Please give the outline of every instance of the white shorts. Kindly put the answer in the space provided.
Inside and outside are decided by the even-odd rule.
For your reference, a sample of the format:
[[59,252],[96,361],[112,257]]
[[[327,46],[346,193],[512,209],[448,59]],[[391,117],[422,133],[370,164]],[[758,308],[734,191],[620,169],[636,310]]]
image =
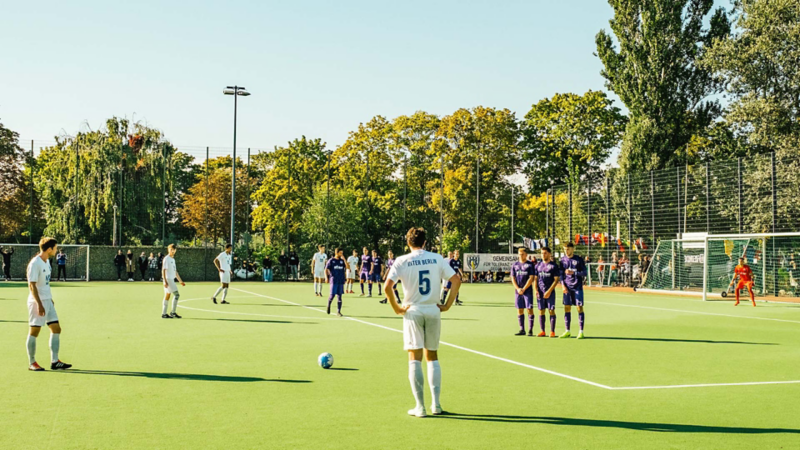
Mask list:
[[347,278],[350,279],[354,280],[357,279],[357,273],[356,269],[351,269],[348,273]]
[[439,346],[441,327],[441,311],[434,305],[419,308],[413,307],[404,314],[403,319],[404,350],[411,350],[426,349],[428,350],[437,351]]
[[230,271],[222,271],[224,272],[219,272],[219,276],[221,284],[222,283],[229,284],[231,279],[231,275]]
[[168,280],[168,286],[164,288],[165,295],[166,294],[173,294],[178,293],[178,287],[174,280]]
[[38,305],[35,300],[28,300],[29,320],[29,325],[33,327],[40,327],[54,323],[59,321],[52,299],[43,299],[41,300],[45,310],[45,316],[40,316],[38,312]]
[[314,273],[314,278],[325,279],[326,277],[325,271],[324,269],[322,270],[315,270]]

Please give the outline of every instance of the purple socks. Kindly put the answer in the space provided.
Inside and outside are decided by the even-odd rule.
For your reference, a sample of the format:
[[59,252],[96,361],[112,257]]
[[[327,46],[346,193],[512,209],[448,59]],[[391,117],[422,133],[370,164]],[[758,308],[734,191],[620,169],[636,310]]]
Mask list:
[[529,325],[529,329],[532,333],[534,327],[534,323],[535,315],[529,315],[528,318]]
[[543,315],[539,315],[539,319],[541,331],[544,332],[545,332],[545,316]]
[[364,293],[364,283],[362,282],[360,284],[362,296]]
[[521,332],[525,330],[524,323],[524,314],[519,314],[518,316],[518,320]]
[[[337,304],[338,308],[338,312],[341,312],[343,301],[342,302],[342,297],[341,295],[337,295],[338,299]],[[332,296],[330,301],[329,299],[329,305],[332,298]]]
[[565,323],[566,331],[570,332],[571,322],[571,312],[566,312],[565,315]]
[[372,294],[372,284],[369,284],[368,289],[370,297]]
[[579,312],[579,320],[580,330],[583,331],[584,327],[584,318],[585,316],[583,312]]
[[549,319],[550,317],[550,326],[551,332],[555,332],[556,321],[556,317],[555,314],[550,314]]

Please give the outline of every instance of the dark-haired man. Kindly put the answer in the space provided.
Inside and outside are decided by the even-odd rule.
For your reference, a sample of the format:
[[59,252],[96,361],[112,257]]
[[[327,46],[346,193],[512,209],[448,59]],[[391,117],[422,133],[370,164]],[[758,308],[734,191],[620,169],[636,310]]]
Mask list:
[[529,326],[528,336],[533,336],[534,321],[535,315],[533,308],[533,287],[535,275],[534,263],[529,261],[526,248],[519,248],[518,253],[519,259],[512,265],[511,272],[511,280],[515,290],[515,306],[518,312],[518,321],[520,329],[516,336],[525,336],[524,314],[527,309]]
[[29,333],[26,344],[29,361],[29,371],[45,371],[35,360],[36,347],[36,341],[42,326],[46,324],[50,330],[51,370],[65,370],[73,366],[59,361],[60,341],[61,329],[58,316],[56,312],[50,288],[51,268],[49,261],[57,252],[57,242],[54,238],[42,237],[39,243],[40,252],[31,260],[27,268],[27,274],[29,293],[27,304],[29,313]]
[[327,307],[327,314],[330,314],[331,305],[335,296],[338,296],[337,309],[337,316],[342,317],[342,296],[344,292],[344,286],[346,281],[347,267],[348,265],[343,256],[343,251],[340,247],[335,249],[334,257],[327,260],[325,268],[325,274],[328,278],[330,286],[330,292]]
[[230,304],[226,300],[227,295],[232,273],[231,260],[232,246],[231,244],[227,244],[224,251],[217,255],[213,262],[219,273],[220,282],[221,284],[212,297],[213,304],[217,303],[216,299],[220,292],[222,292],[222,299],[221,304]]
[[537,285],[537,304],[539,311],[539,318],[541,331],[537,336],[542,337],[547,336],[545,329],[545,310],[548,310],[550,322],[550,337],[556,337],[555,332],[556,321],[555,310],[555,290],[560,278],[560,269],[557,263],[552,260],[552,254],[549,247],[542,247],[541,252],[542,260],[536,265],[535,270]]
[[571,335],[570,331],[571,325],[571,307],[576,306],[578,311],[580,331],[576,339],[584,339],[584,324],[585,320],[584,309],[584,292],[583,287],[587,272],[586,264],[581,256],[574,254],[574,244],[570,242],[565,245],[565,254],[560,261],[560,267],[562,274],[563,303],[565,312],[565,332],[559,337],[568,339]]
[[[425,417],[422,364],[423,349],[428,364],[428,380],[432,396],[431,414],[443,414],[440,402],[441,382],[441,371],[437,353],[440,339],[441,323],[441,313],[449,310],[453,304],[460,288],[461,280],[440,255],[425,251],[426,237],[425,229],[412,227],[405,236],[411,252],[396,259],[387,277],[385,287],[388,303],[396,314],[403,316],[404,349],[409,353],[409,378],[416,405],[407,414],[419,417]],[[443,306],[438,303],[438,296],[442,280],[451,281],[451,287],[447,301]],[[404,294],[403,305],[398,304],[393,289],[396,282],[402,282]]]

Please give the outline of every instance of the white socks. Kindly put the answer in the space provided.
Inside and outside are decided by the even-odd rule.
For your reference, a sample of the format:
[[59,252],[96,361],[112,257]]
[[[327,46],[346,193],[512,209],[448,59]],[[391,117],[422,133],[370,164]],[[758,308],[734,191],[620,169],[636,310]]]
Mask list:
[[26,344],[27,351],[29,358],[29,364],[33,364],[35,362],[36,344],[36,337],[28,334]]
[[162,311],[162,315],[168,314],[167,313],[167,312],[169,304],[169,300],[165,299],[163,301]]
[[314,280],[314,291],[316,295],[319,292],[318,287],[318,282],[316,278]]
[[223,289],[223,288],[221,285],[214,294],[213,297],[213,298],[217,299],[216,298]]
[[409,361],[409,379],[411,386],[412,392],[415,398],[416,404],[416,408],[424,408],[424,397],[423,388],[424,382],[421,361]]
[[51,362],[54,363],[59,360],[58,355],[60,348],[60,334],[51,333],[50,338]]
[[225,301],[228,292],[228,288],[223,288],[222,291],[223,292],[222,301]]
[[172,302],[172,313],[175,314],[177,309],[177,306],[179,298],[179,294],[175,293],[177,294],[174,294]]
[[432,398],[432,406],[436,407],[440,407],[440,401],[439,401],[441,389],[441,368],[438,360],[428,362],[428,380]]

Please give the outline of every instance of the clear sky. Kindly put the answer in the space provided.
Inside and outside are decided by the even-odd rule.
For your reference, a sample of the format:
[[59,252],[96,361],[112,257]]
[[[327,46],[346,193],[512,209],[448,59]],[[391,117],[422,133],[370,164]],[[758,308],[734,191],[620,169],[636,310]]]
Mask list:
[[267,150],[302,135],[323,138],[331,149],[344,142],[348,132],[377,114],[390,118],[423,110],[443,116],[461,107],[487,106],[512,109],[521,118],[536,101],[558,93],[604,89],[600,61],[593,54],[595,33],[607,27],[612,11],[605,0],[410,1],[391,2],[341,1],[134,1],[68,1],[5,1],[0,19],[0,43],[3,55],[0,65],[0,121],[20,134],[22,140],[52,140],[56,134],[74,134],[87,125],[96,130],[106,118],[114,115],[145,122],[164,131],[168,139],[185,150],[207,146],[229,148],[232,144],[233,97],[221,94],[225,85],[244,84],[253,95],[239,100],[238,146]]

